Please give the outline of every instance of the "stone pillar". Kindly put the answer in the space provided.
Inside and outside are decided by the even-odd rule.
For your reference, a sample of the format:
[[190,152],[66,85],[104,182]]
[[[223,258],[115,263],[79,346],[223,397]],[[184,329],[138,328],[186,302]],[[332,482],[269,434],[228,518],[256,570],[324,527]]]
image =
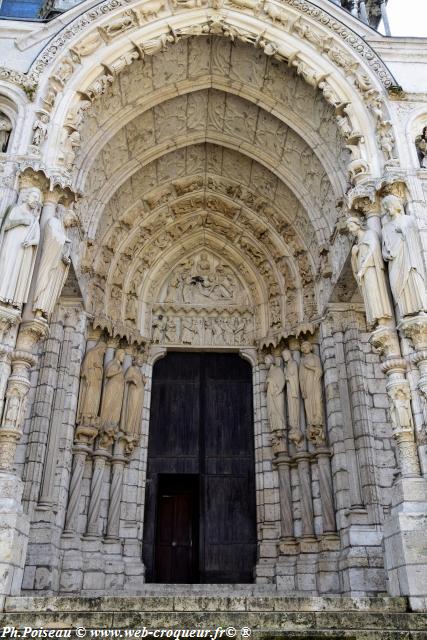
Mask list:
[[317,461],[322,511],[323,534],[335,534],[336,530],[335,517],[335,513],[333,497],[333,491],[330,464],[330,453],[328,449],[320,447],[315,451],[314,456]]
[[114,540],[119,539],[120,513],[122,497],[123,477],[126,460],[124,453],[125,440],[119,435],[114,444],[113,454],[111,460],[111,474],[110,497],[107,526],[107,538]]
[[312,498],[311,475],[310,468],[311,454],[307,452],[301,452],[296,454],[294,459],[297,461],[298,472],[299,478],[300,496],[301,522],[301,537],[306,539],[309,542],[315,542],[316,540],[314,528],[314,519]]
[[29,532],[28,517],[23,513],[21,501],[23,488],[22,482],[14,474],[14,461],[17,445],[21,437],[25,413],[27,396],[30,386],[30,371],[36,360],[32,353],[35,344],[47,335],[47,324],[43,321],[36,320],[21,324],[15,349],[11,352],[11,374],[7,383],[4,407],[0,428],[0,594],[0,605],[5,596],[20,593]]
[[[420,474],[420,467],[414,433],[414,427],[411,408],[411,393],[405,374],[407,367],[406,361],[401,357],[399,341],[395,330],[379,329],[371,336],[372,344],[379,349],[384,359],[382,367],[388,378],[387,391],[390,399],[393,434],[396,441],[400,474],[392,487],[392,506],[390,514],[384,524],[384,537],[385,563],[388,579],[388,589],[391,596],[408,596],[413,610],[427,611],[427,559],[427,540],[426,525],[427,503],[427,482]],[[407,318],[400,325],[403,332],[417,343],[416,321]]]
[[78,532],[78,521],[81,492],[81,485],[87,456],[92,452],[92,444],[99,430],[94,426],[78,426],[76,430],[75,443],[73,450],[73,464],[69,492],[69,496],[64,533],[73,536]]
[[87,530],[86,535],[96,537],[100,536],[99,523],[99,519],[104,478],[104,473],[106,462],[111,456],[110,452],[100,442],[93,454],[93,462],[91,488],[91,492],[88,513]]

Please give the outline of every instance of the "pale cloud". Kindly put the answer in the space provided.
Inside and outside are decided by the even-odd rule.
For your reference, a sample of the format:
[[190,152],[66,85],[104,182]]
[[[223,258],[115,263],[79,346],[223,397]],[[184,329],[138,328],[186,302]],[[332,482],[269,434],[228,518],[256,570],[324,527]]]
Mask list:
[[427,0],[389,0],[388,5],[388,12],[392,36],[410,36],[423,37],[427,38]]

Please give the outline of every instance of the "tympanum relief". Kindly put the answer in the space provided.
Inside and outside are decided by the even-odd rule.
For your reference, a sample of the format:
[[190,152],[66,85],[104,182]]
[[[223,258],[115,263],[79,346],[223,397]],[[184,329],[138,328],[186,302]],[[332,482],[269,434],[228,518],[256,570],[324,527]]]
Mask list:
[[245,286],[232,268],[204,248],[196,255],[182,262],[174,269],[160,289],[158,301],[153,304],[152,339],[155,344],[178,344],[196,346],[235,346],[252,343],[254,336],[254,310],[250,303],[250,297]]

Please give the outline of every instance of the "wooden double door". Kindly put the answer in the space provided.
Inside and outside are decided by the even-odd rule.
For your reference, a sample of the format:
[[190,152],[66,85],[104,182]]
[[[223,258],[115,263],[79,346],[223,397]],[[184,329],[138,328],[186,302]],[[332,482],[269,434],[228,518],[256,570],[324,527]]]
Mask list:
[[256,556],[256,525],[252,383],[251,367],[236,354],[190,353],[170,353],[154,366],[151,403],[143,551],[147,581],[166,583],[235,583],[252,582]]

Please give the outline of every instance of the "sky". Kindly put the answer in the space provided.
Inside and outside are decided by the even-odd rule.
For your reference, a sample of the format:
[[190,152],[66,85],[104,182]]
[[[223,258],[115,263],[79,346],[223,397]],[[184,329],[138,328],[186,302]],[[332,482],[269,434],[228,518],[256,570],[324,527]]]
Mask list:
[[408,36],[427,37],[427,0],[389,0],[387,5],[391,31],[392,36]]

